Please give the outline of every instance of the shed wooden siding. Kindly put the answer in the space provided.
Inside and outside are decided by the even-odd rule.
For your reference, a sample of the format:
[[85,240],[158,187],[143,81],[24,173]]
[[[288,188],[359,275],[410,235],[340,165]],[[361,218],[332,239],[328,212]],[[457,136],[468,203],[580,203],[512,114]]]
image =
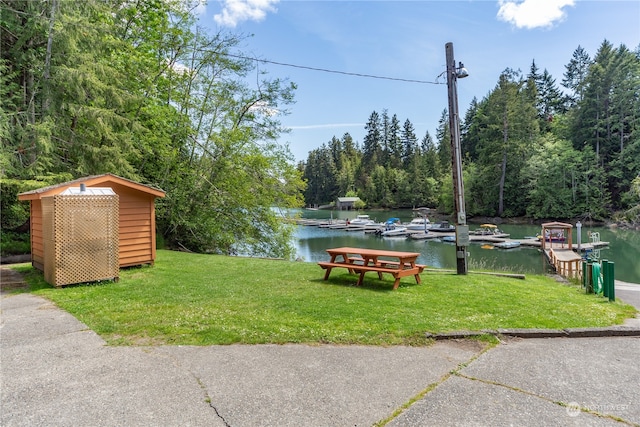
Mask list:
[[119,197],[119,266],[124,267],[145,264],[153,264],[156,256],[155,209],[155,197],[164,197],[164,192],[110,174],[106,174],[77,180],[67,183],[21,194],[18,199],[31,201],[31,222],[30,226],[31,238],[32,266],[44,271],[43,221],[41,197],[56,195],[73,186],[77,187],[81,183],[86,183],[87,187],[111,187]]
[[155,205],[153,196],[141,197],[140,192],[121,186],[111,186],[119,196],[119,213],[120,217],[119,228],[120,267],[136,265],[155,260],[156,253],[155,224]]
[[44,271],[44,254],[43,231],[43,221],[41,200],[32,200],[30,206],[30,235],[31,247],[32,265],[39,270]]

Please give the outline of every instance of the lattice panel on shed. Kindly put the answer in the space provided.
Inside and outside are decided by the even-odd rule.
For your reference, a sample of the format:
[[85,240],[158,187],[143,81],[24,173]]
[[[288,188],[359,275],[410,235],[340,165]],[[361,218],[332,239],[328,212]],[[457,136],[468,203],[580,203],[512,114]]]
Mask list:
[[61,195],[42,198],[43,215],[44,271],[45,280],[55,286],[111,279],[117,279],[119,275],[119,238],[118,233],[119,219],[118,196],[114,195]]

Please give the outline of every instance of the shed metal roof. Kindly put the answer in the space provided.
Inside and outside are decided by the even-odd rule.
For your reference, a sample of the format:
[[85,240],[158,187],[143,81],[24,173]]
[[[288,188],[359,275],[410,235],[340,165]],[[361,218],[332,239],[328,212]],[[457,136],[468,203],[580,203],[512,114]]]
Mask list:
[[80,187],[69,187],[59,195],[84,195],[111,196],[116,194],[111,187],[90,187],[83,189]]

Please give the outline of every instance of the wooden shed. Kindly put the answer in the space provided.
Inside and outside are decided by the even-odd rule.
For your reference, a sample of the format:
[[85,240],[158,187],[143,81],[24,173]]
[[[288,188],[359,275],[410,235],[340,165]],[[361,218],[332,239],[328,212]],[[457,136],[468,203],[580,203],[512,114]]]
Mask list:
[[30,201],[30,229],[32,265],[44,272],[43,213],[42,198],[58,195],[71,187],[79,187],[82,183],[87,187],[109,187],[118,195],[119,203],[119,266],[124,267],[145,264],[153,264],[156,256],[155,209],[155,198],[166,196],[164,191],[111,174],[95,175],[19,194],[18,199],[22,201]]
[[360,199],[359,197],[338,197],[337,200],[336,204],[336,208],[339,210],[355,210],[356,208],[356,203],[361,200]]

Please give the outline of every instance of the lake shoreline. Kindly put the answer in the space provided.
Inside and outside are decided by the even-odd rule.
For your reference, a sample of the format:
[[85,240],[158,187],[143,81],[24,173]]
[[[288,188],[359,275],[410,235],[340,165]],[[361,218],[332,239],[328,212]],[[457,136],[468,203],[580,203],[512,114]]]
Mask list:
[[[573,224],[579,221],[586,227],[604,227],[612,229],[619,229],[636,231],[640,231],[640,222],[636,221],[617,221],[613,218],[609,218],[605,220],[600,220],[580,218],[551,218],[537,219],[529,217],[510,217],[480,216],[471,216],[467,218],[467,223],[476,225],[488,223],[498,225],[508,224],[511,225],[539,225],[550,222],[563,222]],[[455,224],[455,218],[451,215],[440,214],[432,210],[426,215],[432,222],[436,222],[445,220]],[[414,212],[413,216],[420,216],[417,209],[406,208],[404,209],[372,209],[367,211],[375,213],[398,211]],[[358,211],[340,211],[333,209],[328,209],[325,211],[338,212],[350,212],[355,215]]]

